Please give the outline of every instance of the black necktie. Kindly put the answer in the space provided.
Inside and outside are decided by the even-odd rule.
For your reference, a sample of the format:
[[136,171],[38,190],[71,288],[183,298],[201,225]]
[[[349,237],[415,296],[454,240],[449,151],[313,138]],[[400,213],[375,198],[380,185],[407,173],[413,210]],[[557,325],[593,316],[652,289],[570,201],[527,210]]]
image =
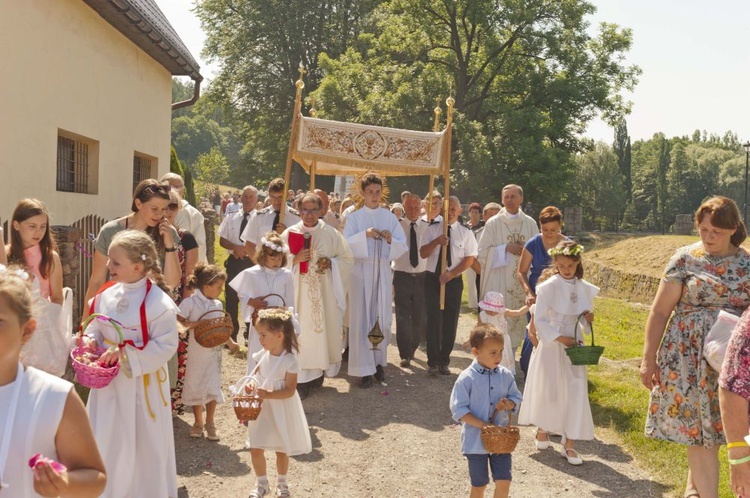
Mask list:
[[449,226],[447,232],[448,236],[447,255],[447,266],[448,270],[451,266],[452,264],[452,260],[451,239],[451,226]]
[[243,218],[240,225],[240,232],[239,230],[240,236],[241,236],[245,229],[247,225],[248,221],[248,216],[251,214],[247,212],[243,214]]
[[411,221],[410,236],[410,263],[413,268],[416,268],[418,264],[418,258],[417,237],[415,227],[416,223]]
[[271,229],[271,231],[275,231],[276,227],[279,223],[280,219],[280,211],[275,211],[275,215]]

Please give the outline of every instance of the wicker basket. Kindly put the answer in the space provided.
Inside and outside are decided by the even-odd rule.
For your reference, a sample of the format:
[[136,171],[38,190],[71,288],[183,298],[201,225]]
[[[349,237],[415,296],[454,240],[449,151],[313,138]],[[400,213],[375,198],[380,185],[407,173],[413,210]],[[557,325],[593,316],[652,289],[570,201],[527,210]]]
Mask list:
[[[120,370],[120,364],[118,363],[108,367],[82,362],[78,358],[92,350],[85,347],[77,346],[70,353],[76,381],[83,386],[94,389],[106,387],[116,377]],[[122,342],[124,339],[118,324],[107,316],[97,313],[92,313],[83,323],[79,331],[79,338],[82,338],[84,330],[86,329],[93,319],[104,319],[113,325]],[[99,347],[94,353],[99,357],[109,349],[105,347]]]
[[[194,338],[199,345],[206,348],[212,348],[224,344],[230,338],[234,328],[230,315],[225,310],[212,310],[202,314],[193,328]],[[203,318],[210,313],[221,313],[221,315],[213,318]]]
[[[286,309],[286,304],[284,299],[281,295],[274,293],[269,293],[269,294],[262,296],[256,299],[264,300],[269,297],[274,296],[278,297],[282,302],[282,306],[269,306],[262,309]],[[255,326],[257,322],[259,309],[254,309],[251,319],[252,321],[252,325]]]
[[[573,365],[597,365],[605,347],[595,345],[594,338],[594,329],[593,324],[590,324],[591,332],[591,346],[578,346],[578,345],[566,348],[565,351]],[[578,332],[580,319],[584,316],[581,314],[576,322],[574,337],[578,342]]]
[[241,421],[253,421],[257,419],[261,411],[263,399],[257,395],[257,393],[254,389],[249,395],[244,388],[251,383],[254,379],[253,375],[258,371],[258,364],[251,374],[242,378],[235,384],[229,387],[232,394],[232,405],[237,419]]
[[[480,437],[484,447],[489,453],[496,454],[507,454],[513,452],[517,445],[520,439],[520,430],[516,427],[511,425],[510,420],[510,411],[508,411],[508,422],[506,427],[493,425],[485,426],[481,429],[481,433]],[[496,409],[489,421],[494,420],[497,409]]]

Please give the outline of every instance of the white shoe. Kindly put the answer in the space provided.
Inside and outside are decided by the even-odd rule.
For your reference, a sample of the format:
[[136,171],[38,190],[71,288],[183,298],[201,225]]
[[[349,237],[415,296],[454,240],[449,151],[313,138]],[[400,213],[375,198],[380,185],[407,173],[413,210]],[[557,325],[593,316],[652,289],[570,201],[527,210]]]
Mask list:
[[568,463],[575,466],[579,466],[583,464],[583,461],[578,454],[573,448],[565,448],[566,439],[563,435],[562,442],[562,447],[560,451],[561,456],[567,459]]
[[[535,438],[535,445],[537,450],[544,450],[549,448],[550,444],[549,433],[544,432],[539,430],[538,429]],[[539,440],[538,437],[540,435],[546,435],[546,440]]]

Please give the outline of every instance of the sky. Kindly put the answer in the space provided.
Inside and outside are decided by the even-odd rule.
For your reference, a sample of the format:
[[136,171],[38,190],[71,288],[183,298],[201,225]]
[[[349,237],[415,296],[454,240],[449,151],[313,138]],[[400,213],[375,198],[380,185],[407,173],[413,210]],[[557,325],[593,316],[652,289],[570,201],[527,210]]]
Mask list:
[[[736,132],[742,143],[750,139],[750,0],[590,0],[597,8],[597,13],[590,18],[592,31],[602,22],[611,22],[633,30],[633,44],[624,63],[638,65],[643,72],[634,91],[623,96],[633,104],[631,115],[627,116],[628,131],[633,141],[650,138],[654,133],[662,132],[668,137],[690,135],[697,129],[720,135],[728,131]],[[193,0],[155,0],[201,67],[201,75],[210,80],[218,70],[217,64],[207,65],[201,54],[205,38],[198,20],[192,12]],[[613,139],[613,130],[600,120],[594,120],[588,128],[585,136],[610,143]]]

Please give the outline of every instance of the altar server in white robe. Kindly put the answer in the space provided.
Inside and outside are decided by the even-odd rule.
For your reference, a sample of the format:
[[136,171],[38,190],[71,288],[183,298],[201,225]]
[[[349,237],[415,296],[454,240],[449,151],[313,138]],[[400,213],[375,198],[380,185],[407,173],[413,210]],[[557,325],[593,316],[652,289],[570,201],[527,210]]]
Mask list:
[[[351,376],[361,377],[361,387],[372,387],[372,375],[381,382],[385,377],[384,367],[387,363],[387,347],[390,341],[392,312],[391,269],[389,264],[408,250],[404,232],[398,220],[388,209],[381,207],[384,185],[384,180],[376,174],[368,173],[361,178],[359,187],[364,200],[363,206],[348,215],[343,233],[351,249],[354,259],[349,292],[349,349],[348,372]],[[375,348],[367,337],[377,321],[384,339]]]
[[107,269],[114,284],[95,296],[91,304],[91,310],[117,321],[113,323],[105,318],[92,320],[86,328],[89,346],[119,346],[101,355],[100,361],[106,364],[120,362],[120,372],[105,388],[91,390],[87,407],[94,434],[107,471],[107,485],[102,497],[113,498],[152,497],[157,498],[177,498],[177,478],[167,362],[176,353],[178,342],[177,315],[178,309],[171,298],[159,287],[164,282],[155,246],[148,234],[133,229],[117,233],[109,247]]
[[553,258],[551,267],[544,271],[541,278],[553,274],[550,278],[537,285],[537,295],[534,321],[539,342],[531,358],[524,393],[524,401],[520,409],[518,421],[520,425],[535,425],[538,429],[535,443],[538,449],[546,449],[549,445],[549,432],[563,435],[561,453],[573,466],[584,463],[574,448],[575,440],[591,440],[594,436],[594,425],[588,395],[588,386],[586,366],[572,364],[566,353],[566,348],[585,342],[579,325],[585,329],[594,318],[593,312],[594,300],[600,289],[584,280],[581,259],[583,247],[570,240],[564,240],[548,252]]
[[300,329],[298,362],[301,369],[297,386],[301,399],[305,399],[309,393],[310,384],[319,379],[315,384],[322,384],[323,376],[334,377],[339,373],[343,346],[343,315],[346,308],[346,297],[353,260],[352,253],[340,232],[323,221],[319,216],[324,208],[318,195],[310,193],[303,195],[300,204],[301,222],[292,226],[281,235],[289,247],[289,237],[302,237],[309,234],[309,249],[303,248],[290,257],[288,265],[293,271],[295,294],[294,305],[299,317]]
[[[520,186],[511,184],[504,187],[502,193],[503,211],[489,219],[485,225],[478,247],[478,257],[481,267],[479,295],[483,296],[490,291],[500,292],[505,297],[505,304],[508,309],[519,309],[525,305],[525,292],[516,275],[520,255],[526,241],[539,232],[536,222],[519,208],[523,202],[523,191]],[[522,344],[525,332],[526,317],[508,318],[508,330],[514,350]]]

